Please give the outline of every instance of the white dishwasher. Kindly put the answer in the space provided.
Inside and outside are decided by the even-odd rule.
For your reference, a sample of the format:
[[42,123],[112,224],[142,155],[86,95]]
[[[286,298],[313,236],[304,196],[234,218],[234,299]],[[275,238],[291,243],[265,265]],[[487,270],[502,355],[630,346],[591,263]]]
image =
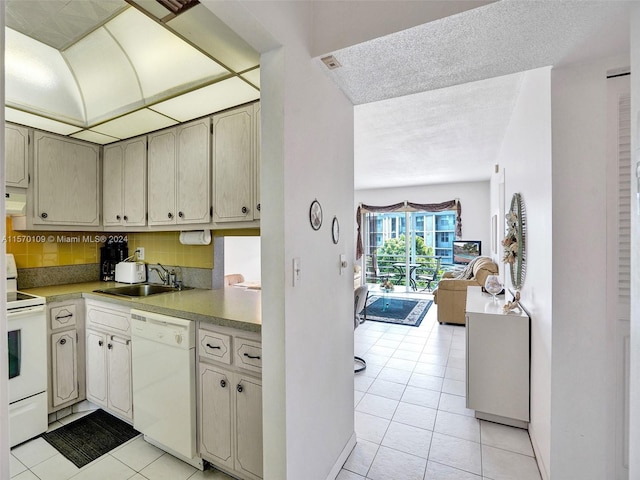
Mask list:
[[202,459],[197,456],[196,443],[196,399],[195,376],[195,333],[194,322],[187,320],[149,312],[132,309],[131,314],[133,406],[134,410],[134,428],[144,434],[145,440],[200,469],[204,468]]

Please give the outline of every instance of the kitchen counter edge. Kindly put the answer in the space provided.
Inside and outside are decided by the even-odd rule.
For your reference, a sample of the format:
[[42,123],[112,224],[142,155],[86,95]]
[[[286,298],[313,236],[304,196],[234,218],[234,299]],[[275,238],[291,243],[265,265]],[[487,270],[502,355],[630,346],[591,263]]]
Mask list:
[[100,301],[165,315],[253,332],[261,333],[261,296],[259,290],[249,290],[233,287],[213,290],[199,289],[191,289],[178,292],[161,294],[138,298],[130,298],[95,292],[95,290],[125,285],[114,282],[93,282],[40,287],[21,290],[26,293],[45,297],[47,303],[60,302],[81,298]]

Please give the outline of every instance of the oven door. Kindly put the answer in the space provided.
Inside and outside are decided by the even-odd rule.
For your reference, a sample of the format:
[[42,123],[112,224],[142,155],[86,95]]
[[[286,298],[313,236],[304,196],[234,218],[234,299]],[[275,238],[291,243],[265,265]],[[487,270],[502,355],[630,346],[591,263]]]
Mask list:
[[35,306],[7,311],[8,346],[9,352],[9,404],[45,391],[47,387],[46,334],[46,318],[44,306]]

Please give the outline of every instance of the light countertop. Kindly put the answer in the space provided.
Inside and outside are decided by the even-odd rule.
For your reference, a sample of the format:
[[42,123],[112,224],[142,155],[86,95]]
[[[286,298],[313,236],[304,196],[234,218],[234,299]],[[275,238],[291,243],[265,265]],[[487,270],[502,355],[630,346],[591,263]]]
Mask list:
[[255,332],[261,332],[261,294],[260,290],[231,287],[213,290],[199,289],[191,289],[178,292],[164,293],[145,297],[131,298],[94,292],[94,290],[126,285],[121,283],[96,281],[92,282],[51,286],[26,289],[21,291],[46,298],[48,303],[63,301],[79,298],[92,299],[171,316],[210,323]]

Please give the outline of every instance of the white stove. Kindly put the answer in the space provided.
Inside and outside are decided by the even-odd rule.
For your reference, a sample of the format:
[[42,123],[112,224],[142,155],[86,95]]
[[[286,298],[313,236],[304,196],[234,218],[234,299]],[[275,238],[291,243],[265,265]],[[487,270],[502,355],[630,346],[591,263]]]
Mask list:
[[7,273],[7,308],[6,313],[8,336],[9,366],[9,434],[10,446],[17,445],[46,431],[48,418],[47,401],[46,313],[45,306],[45,298],[17,291],[17,269],[13,255],[6,254]]

